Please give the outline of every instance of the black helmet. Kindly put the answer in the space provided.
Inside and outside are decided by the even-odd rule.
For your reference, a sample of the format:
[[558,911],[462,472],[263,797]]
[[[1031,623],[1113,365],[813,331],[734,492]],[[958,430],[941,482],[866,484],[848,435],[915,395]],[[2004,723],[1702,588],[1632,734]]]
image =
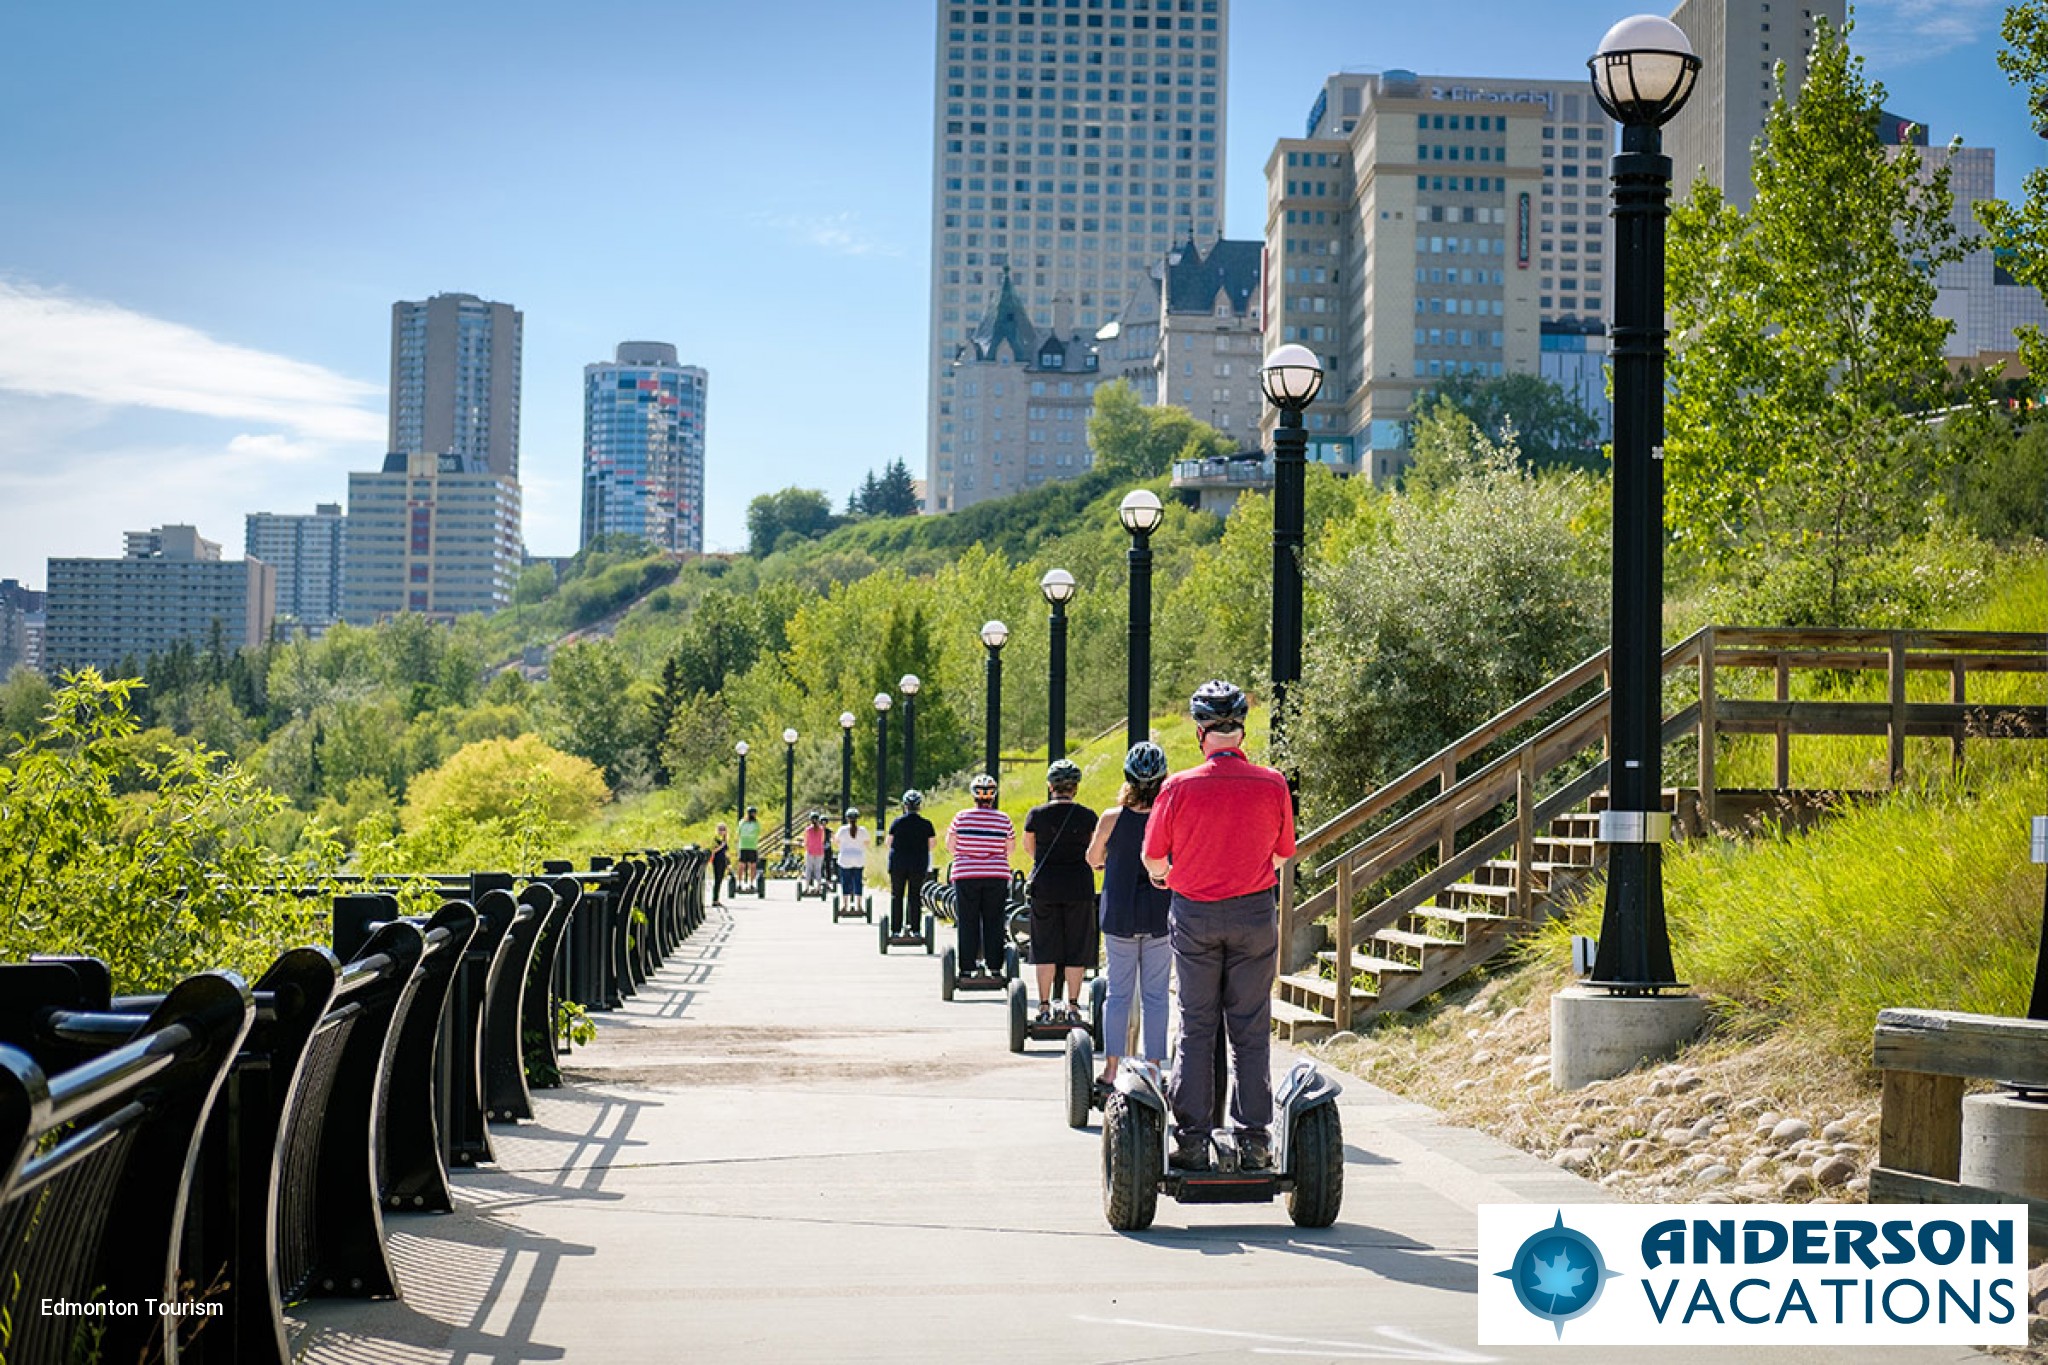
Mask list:
[[1050,787],[1077,787],[1082,779],[1082,771],[1078,765],[1070,760],[1062,758],[1054,761],[1048,767],[1046,780]]
[[758,808],[750,804],[746,809],[745,813],[748,818],[754,818],[758,812]]
[[904,790],[901,799],[901,805],[907,810],[914,811],[920,808],[924,799],[921,791],[914,788]]
[[1242,728],[1250,705],[1241,690],[1226,680],[1212,680],[1199,686],[1190,701],[1190,714],[1198,730]]
[[1161,746],[1150,741],[1140,741],[1129,749],[1124,762],[1124,774],[1132,783],[1145,784],[1159,781],[1166,775],[1168,768],[1167,756]]
[[970,791],[975,797],[988,796],[992,797],[997,793],[998,787],[996,779],[991,775],[985,773],[974,776],[970,782]]

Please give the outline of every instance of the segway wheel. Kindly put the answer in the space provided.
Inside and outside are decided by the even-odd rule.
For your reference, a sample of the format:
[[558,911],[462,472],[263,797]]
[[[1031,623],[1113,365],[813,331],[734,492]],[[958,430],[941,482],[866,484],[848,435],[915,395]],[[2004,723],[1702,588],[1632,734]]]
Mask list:
[[1088,1006],[1090,1023],[1089,1032],[1093,1045],[1107,1051],[1104,1035],[1103,1024],[1107,985],[1106,980],[1098,975],[1087,982]]
[[1007,989],[1009,1036],[1009,1047],[1011,1052],[1021,1054],[1025,1049],[1028,1012],[1025,984],[1020,980],[1011,979]]
[[1103,1204],[1106,1221],[1117,1231],[1137,1231],[1149,1228],[1155,1217],[1163,1156],[1162,1115],[1120,1092],[1111,1092],[1105,1103],[1103,1125]]
[[1015,983],[1021,979],[1019,957],[1016,947],[1013,945],[1005,948],[1004,959],[1004,975]]
[[1335,1103],[1324,1103],[1297,1115],[1290,1135],[1289,1158],[1295,1185],[1287,1194],[1287,1211],[1295,1226],[1325,1228],[1334,1223],[1340,1211],[1343,1191],[1343,1148],[1340,1117]]
[[1076,1028],[1069,1031],[1065,1046],[1065,1084],[1068,1125],[1074,1129],[1083,1129],[1088,1125],[1094,1081],[1093,1070],[1093,1049],[1089,1035],[1085,1030]]
[[957,970],[957,954],[955,948],[949,947],[940,956],[940,980],[942,1001],[953,1001],[958,977]]
[[890,925],[885,921],[879,926],[878,941],[880,954],[886,956],[890,946]]
[[935,932],[935,917],[930,913],[926,913],[923,918],[922,927],[923,944],[926,955],[930,956],[934,952]]
[[863,906],[867,922],[872,923],[874,918],[873,911],[873,899],[872,894],[863,896]]
[[764,871],[756,874],[755,888],[757,899],[765,899],[767,878]]

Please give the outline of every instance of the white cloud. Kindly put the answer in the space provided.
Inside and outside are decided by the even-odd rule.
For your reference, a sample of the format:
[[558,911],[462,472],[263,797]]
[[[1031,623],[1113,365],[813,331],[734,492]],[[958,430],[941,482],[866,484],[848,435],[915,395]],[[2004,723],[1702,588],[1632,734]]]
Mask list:
[[1898,68],[1933,59],[1994,36],[2007,0],[1869,0],[1855,7],[1853,47],[1876,68]]
[[775,228],[797,243],[838,255],[895,257],[902,254],[901,249],[866,234],[859,226],[858,215],[850,211],[823,216],[775,215],[756,215],[756,221]]
[[[280,428],[307,442],[382,445],[386,428],[380,388],[301,361],[217,340],[196,329],[110,304],[0,279],[0,389],[31,396],[80,400],[101,405],[165,410]],[[265,441],[282,437],[248,436],[236,440]]]

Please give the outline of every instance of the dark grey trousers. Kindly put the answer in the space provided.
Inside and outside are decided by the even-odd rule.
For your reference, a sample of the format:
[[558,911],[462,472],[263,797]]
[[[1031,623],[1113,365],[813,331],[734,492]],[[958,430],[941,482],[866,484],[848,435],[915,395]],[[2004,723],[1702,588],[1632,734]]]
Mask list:
[[1229,1040],[1236,1078],[1230,1116],[1235,1129],[1266,1135],[1273,1113],[1270,1061],[1271,994],[1276,972],[1278,937],[1274,889],[1221,901],[1201,902],[1174,895],[1169,909],[1169,939],[1179,984],[1180,1013],[1176,1056],[1169,1089],[1176,1127],[1186,1137],[1208,1135],[1216,1106],[1218,1028]]

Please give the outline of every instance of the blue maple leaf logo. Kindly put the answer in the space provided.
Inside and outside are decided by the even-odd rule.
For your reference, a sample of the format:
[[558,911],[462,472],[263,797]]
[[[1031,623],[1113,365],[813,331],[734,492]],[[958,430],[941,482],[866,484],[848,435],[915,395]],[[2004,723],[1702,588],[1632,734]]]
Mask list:
[[1587,1267],[1572,1267],[1568,1250],[1560,1249],[1554,1258],[1548,1261],[1540,1257],[1531,1257],[1530,1286],[1534,1292],[1544,1294],[1550,1298],[1552,1311],[1556,1311],[1560,1300],[1571,1301],[1580,1297],[1580,1288],[1587,1273]]

